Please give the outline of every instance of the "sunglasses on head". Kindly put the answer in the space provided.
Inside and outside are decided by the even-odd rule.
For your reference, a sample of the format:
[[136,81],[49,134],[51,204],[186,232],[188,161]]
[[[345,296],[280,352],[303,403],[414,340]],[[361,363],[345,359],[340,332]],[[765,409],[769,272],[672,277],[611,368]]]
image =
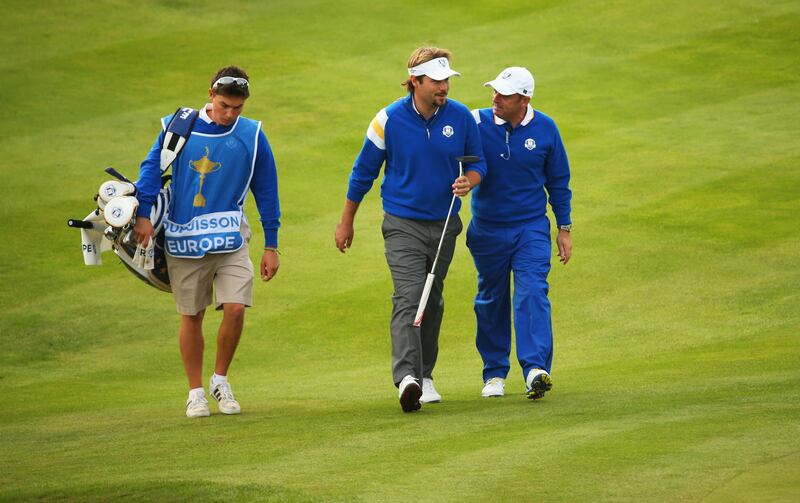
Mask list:
[[247,79],[228,76],[224,76],[215,81],[212,87],[214,89],[221,85],[235,84],[240,87],[245,88],[249,88],[249,83]]

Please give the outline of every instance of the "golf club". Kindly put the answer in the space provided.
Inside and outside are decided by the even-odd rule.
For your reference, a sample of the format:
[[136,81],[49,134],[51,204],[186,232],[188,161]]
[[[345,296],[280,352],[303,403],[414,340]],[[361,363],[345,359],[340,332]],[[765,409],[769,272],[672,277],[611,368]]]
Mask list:
[[[413,324],[414,327],[420,327],[421,325],[432,285],[435,278],[435,270],[448,225],[453,206],[457,196],[453,194],[447,216],[439,242],[434,260],[431,269],[430,273],[428,273],[420,301]],[[463,176],[464,172],[463,168],[463,164],[475,163],[481,159],[477,156],[460,156],[455,158],[459,163],[459,176]]]
[[104,169],[104,171],[108,174],[114,177],[123,182],[132,183],[128,178],[123,175],[114,168],[110,166]]

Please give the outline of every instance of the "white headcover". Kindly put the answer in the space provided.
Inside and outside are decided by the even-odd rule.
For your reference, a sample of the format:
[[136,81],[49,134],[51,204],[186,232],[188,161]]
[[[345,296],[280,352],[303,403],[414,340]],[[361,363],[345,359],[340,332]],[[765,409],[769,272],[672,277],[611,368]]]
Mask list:
[[132,196],[121,196],[112,199],[106,203],[103,213],[106,222],[111,226],[117,228],[121,228],[129,224],[134,217],[138,206],[138,200]]
[[115,197],[132,195],[136,193],[136,188],[132,183],[115,180],[111,180],[103,183],[98,190],[98,199],[106,203],[110,200]]

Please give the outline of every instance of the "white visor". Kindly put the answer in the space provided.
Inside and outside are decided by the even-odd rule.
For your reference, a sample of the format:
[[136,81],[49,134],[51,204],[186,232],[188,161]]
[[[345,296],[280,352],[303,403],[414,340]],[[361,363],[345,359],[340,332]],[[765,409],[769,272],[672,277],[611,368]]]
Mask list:
[[408,75],[420,77],[418,76],[426,75],[432,79],[437,80],[444,80],[452,76],[460,76],[460,74],[450,68],[448,59],[445,57],[441,57],[426,62],[408,69]]

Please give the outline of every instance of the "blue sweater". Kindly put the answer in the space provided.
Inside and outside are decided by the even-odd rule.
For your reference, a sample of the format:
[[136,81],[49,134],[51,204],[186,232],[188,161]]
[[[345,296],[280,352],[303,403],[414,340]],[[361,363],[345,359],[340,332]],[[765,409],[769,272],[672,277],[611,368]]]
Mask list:
[[472,111],[480,132],[484,152],[488,165],[488,172],[481,184],[472,191],[472,213],[475,220],[495,223],[516,223],[546,217],[547,194],[558,225],[571,224],[571,191],[569,187],[570,174],[567,156],[558,130],[552,118],[529,106],[526,116],[517,127],[509,131],[507,123],[494,115],[491,108]]
[[[278,196],[277,173],[274,158],[269,143],[263,131],[259,126],[257,140],[255,161],[249,186],[256,202],[265,236],[265,246],[278,247],[278,230],[280,226],[280,209]],[[162,119],[162,130],[140,168],[139,180],[136,182],[139,205],[137,216],[149,217],[156,196],[160,189],[160,152],[169,116]],[[235,125],[222,126],[212,122],[208,123],[203,120],[204,114],[201,110],[201,116],[196,120],[192,134],[205,135],[218,135],[228,133]],[[235,196],[241,198],[241,206],[243,206],[246,193]],[[179,163],[183,156],[183,151],[174,162]]]
[[[359,203],[372,186],[385,161],[384,177],[381,186],[383,208],[386,213],[405,218],[433,221],[446,219],[452,196],[452,183],[459,175],[458,156],[471,155],[482,157],[480,138],[475,121],[466,107],[458,102],[448,99],[432,118],[426,121],[415,109],[410,94],[378,112],[368,128],[364,144],[355,162],[350,176],[347,199]],[[486,173],[486,163],[482,161],[463,167],[477,172],[483,177]],[[460,200],[456,200],[452,214],[458,213]]]

